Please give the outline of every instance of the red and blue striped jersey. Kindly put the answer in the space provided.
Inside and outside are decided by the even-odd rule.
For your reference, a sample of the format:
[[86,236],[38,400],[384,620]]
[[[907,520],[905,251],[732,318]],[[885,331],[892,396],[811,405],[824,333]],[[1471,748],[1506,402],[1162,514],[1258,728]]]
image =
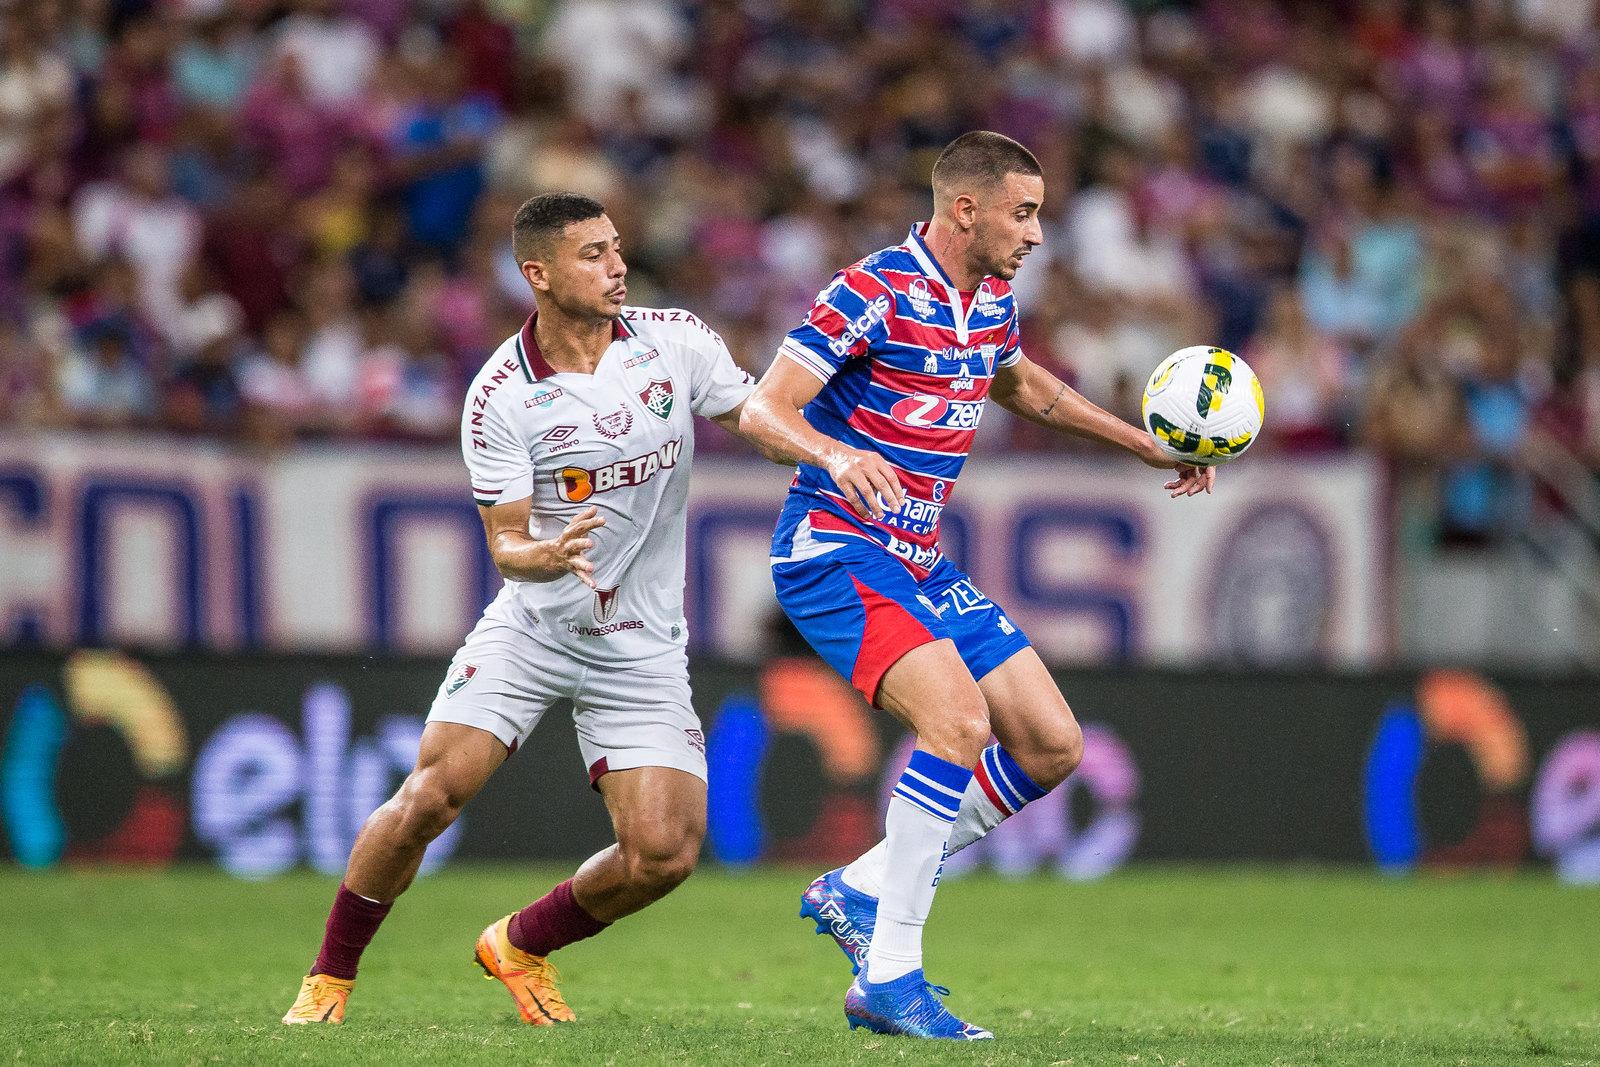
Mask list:
[[826,470],[800,464],[772,544],[774,560],[802,558],[828,551],[849,539],[864,538],[884,546],[921,579],[940,561],[939,520],[968,454],[995,371],[1022,358],[1014,297],[1007,281],[988,276],[974,291],[958,291],[925,244],[926,223],[919,223],[903,244],[876,252],[838,273],[822,292],[804,322],[788,334],[779,352],[814,373],[825,385],[802,412],[811,427],[850,446],[882,455],[896,470],[908,497],[904,509],[879,521],[853,512]]

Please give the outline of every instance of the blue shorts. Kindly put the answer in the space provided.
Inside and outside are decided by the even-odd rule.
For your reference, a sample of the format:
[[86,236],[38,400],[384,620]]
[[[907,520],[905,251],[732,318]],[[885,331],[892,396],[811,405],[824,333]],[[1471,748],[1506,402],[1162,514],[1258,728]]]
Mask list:
[[809,559],[775,562],[772,568],[777,599],[789,618],[818,654],[873,703],[883,676],[894,663],[916,646],[942,639],[951,639],[973,678],[980,679],[1030,643],[1021,630],[948,559],[942,559],[921,583],[888,551],[865,543],[849,543]]

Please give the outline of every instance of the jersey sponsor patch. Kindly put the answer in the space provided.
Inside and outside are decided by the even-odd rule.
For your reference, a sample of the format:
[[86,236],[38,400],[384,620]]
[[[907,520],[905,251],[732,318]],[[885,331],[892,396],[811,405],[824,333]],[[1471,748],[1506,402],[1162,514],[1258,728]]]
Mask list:
[[879,296],[870,302],[859,316],[847,325],[839,337],[829,341],[829,349],[841,358],[849,357],[852,347],[888,316],[891,304],[886,296]]
[[542,387],[534,395],[525,400],[524,405],[525,409],[543,408],[549,405],[564,395],[564,390],[559,387]]
[[617,594],[620,587],[615,587],[608,589],[595,589],[593,612],[596,622],[602,624],[610,622],[615,616],[617,609]]
[[631,411],[625,407],[604,415],[596,413],[592,417],[596,430],[609,439],[617,439],[631,430],[633,417]]
[[934,395],[921,393],[899,400],[891,407],[890,414],[895,421],[903,425],[915,428],[932,428],[971,429],[976,427],[982,413],[982,402],[968,402],[952,401]]
[[643,455],[617,461],[592,470],[578,467],[566,467],[554,474],[555,487],[561,499],[574,503],[581,503],[593,495],[644,483],[662,470],[674,468],[682,451],[682,438],[676,438]]
[[625,370],[633,368],[656,359],[658,355],[658,351],[653,348],[643,353],[631,357],[624,362],[623,366]]
[[975,298],[975,312],[994,319],[1007,315],[1007,310],[996,295],[991,292],[986,283],[978,289]]
[[646,410],[654,416],[664,421],[669,419],[673,407],[674,397],[672,379],[652,379],[638,394]]

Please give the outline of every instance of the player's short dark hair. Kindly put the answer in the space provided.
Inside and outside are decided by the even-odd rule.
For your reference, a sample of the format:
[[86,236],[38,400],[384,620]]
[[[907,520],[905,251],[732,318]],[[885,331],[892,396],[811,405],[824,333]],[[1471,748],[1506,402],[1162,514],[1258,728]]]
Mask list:
[[1031,176],[1042,176],[1042,170],[1034,154],[1020,143],[1002,134],[990,131],[971,131],[958,137],[943,149],[932,169],[932,185],[936,196],[958,195],[962,192],[988,187],[1003,181],[1007,175],[1015,173]]
[[589,197],[569,192],[557,192],[534,196],[523,203],[516,212],[513,224],[513,251],[519,263],[537,258],[547,250],[550,239],[560,234],[568,224],[596,218],[606,214],[603,205]]

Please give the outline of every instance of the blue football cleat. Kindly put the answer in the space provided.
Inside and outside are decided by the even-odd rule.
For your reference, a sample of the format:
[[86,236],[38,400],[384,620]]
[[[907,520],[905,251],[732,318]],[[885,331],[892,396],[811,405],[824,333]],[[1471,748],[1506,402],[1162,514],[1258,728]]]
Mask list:
[[877,899],[851,888],[843,881],[841,868],[824,874],[811,883],[803,893],[800,917],[815,920],[817,933],[831,936],[850,960],[853,974],[859,974],[864,966],[875,923]]
[[949,993],[948,989],[927,983],[921,968],[881,985],[868,982],[864,975],[856,978],[846,995],[845,1012],[850,1029],[865,1027],[875,1033],[960,1041],[994,1039],[991,1032],[962,1021],[948,1011],[939,998]]

